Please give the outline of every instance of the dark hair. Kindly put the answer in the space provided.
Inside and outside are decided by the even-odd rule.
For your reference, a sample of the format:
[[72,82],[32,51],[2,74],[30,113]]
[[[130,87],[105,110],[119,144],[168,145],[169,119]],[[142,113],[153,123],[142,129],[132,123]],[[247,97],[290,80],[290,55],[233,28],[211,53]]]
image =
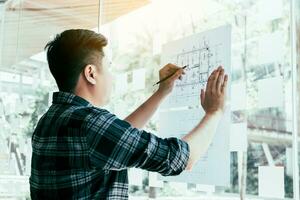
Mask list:
[[74,92],[75,87],[78,81],[80,74],[86,65],[91,64],[95,64],[97,67],[97,64],[104,55],[103,51],[103,47],[107,45],[107,39],[103,35],[90,30],[80,29],[71,29],[56,35],[56,37],[45,46],[45,50],[47,50],[47,58],[50,70],[52,74],[56,81],[58,87],[60,91],[70,92]]

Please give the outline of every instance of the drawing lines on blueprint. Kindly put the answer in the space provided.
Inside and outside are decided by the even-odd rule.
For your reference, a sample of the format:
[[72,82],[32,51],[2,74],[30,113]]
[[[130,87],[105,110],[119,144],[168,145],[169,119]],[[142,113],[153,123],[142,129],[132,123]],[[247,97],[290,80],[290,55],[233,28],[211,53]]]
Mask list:
[[187,74],[188,75],[184,76],[183,80],[176,83],[176,87],[180,87],[182,90],[184,86],[189,86],[190,84],[193,88],[196,84],[200,84],[203,86],[205,85],[208,79],[210,73],[215,66],[216,65],[221,62],[218,58],[218,46],[221,46],[221,44],[215,45],[214,47],[210,47],[208,43],[204,38],[203,40],[203,44],[199,44],[199,46],[197,49],[194,45],[191,50],[187,51],[186,52],[183,48],[182,52],[176,55],[176,64],[180,66],[187,66]]
[[182,48],[180,52],[171,56],[170,60],[179,66],[188,66],[185,70],[186,74],[182,78],[182,80],[178,80],[175,82],[175,86],[172,93],[163,106],[164,107],[171,107],[192,106],[196,106],[200,104],[199,97],[199,91],[206,86],[207,81],[210,74],[217,67],[222,64],[222,60],[219,53],[222,49],[222,44],[210,44],[208,40],[204,37],[198,40],[198,44],[194,44],[191,48]]

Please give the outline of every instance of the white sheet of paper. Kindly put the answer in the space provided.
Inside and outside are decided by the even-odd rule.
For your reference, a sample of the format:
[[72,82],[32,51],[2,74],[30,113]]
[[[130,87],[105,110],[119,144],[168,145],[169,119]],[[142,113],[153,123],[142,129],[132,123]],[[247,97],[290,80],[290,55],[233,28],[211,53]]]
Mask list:
[[19,74],[16,74],[8,72],[0,71],[0,81],[9,82],[19,83],[21,79],[19,78],[21,78]]
[[234,111],[239,110],[243,110],[247,108],[247,100],[246,87],[245,83],[236,83],[231,85],[231,110]]
[[155,172],[149,172],[149,186],[152,187],[156,187],[163,188],[164,184],[163,181],[159,180],[158,179],[157,173]]
[[278,31],[270,34],[267,34],[261,37],[260,38],[258,42],[258,59],[259,63],[258,64],[272,63],[277,61],[281,61],[283,59],[284,43],[284,37],[283,39],[284,34],[282,32]]
[[234,151],[239,152],[239,151],[243,152],[247,152],[248,141],[247,140],[247,124],[245,123],[233,123],[235,124],[231,124],[230,142],[230,151],[232,152]]
[[[216,134],[205,155],[202,156],[197,163],[196,162],[192,170],[193,171],[183,171],[180,175],[174,176],[170,176],[166,177],[159,175],[159,179],[169,181],[182,182],[204,184],[212,185],[225,186],[229,184],[230,180],[230,160],[229,145],[230,123],[230,112],[225,112],[225,113],[218,126]],[[162,112],[160,112],[159,120],[158,125],[158,132],[160,136],[164,138],[169,137],[174,137],[180,138],[186,134],[194,128],[200,121],[204,113],[202,107],[197,109],[181,110],[177,110]]]
[[283,82],[283,81],[282,77],[275,77],[273,78],[263,79],[258,81],[258,107],[262,108],[275,107],[282,107],[284,104]]
[[28,84],[32,85],[34,82],[34,78],[29,76],[22,76],[22,83],[24,84]]
[[115,75],[115,92],[117,95],[121,95],[127,92],[128,88],[127,75],[127,73],[123,73],[121,74]]
[[[175,137],[180,138],[194,128],[204,115],[204,111],[200,105],[200,88],[205,87],[208,78],[211,72],[222,64],[226,72],[230,73],[231,47],[231,26],[223,26],[218,28],[201,33],[196,34],[176,41],[171,42],[163,46],[162,56],[163,63],[173,62],[180,66],[188,66],[182,80],[175,81],[175,86],[171,94],[166,98],[161,107],[166,112],[160,112],[158,130],[160,137]],[[214,138],[207,151],[194,166],[192,171],[183,171],[180,175],[167,177],[159,176],[160,180],[203,184],[223,186],[229,185],[230,181],[230,162],[229,141],[231,113],[228,106],[218,127]],[[228,93],[230,93],[230,83],[228,83]],[[185,109],[189,106],[193,106],[193,109]],[[227,98],[230,100],[230,96]],[[178,110],[173,110],[175,108]]]
[[133,71],[132,78],[132,88],[135,92],[135,90],[140,90],[145,88],[145,72],[146,72],[145,68],[139,68],[141,69],[137,69]]
[[270,166],[259,166],[258,171],[258,190],[259,196],[263,197],[276,198],[284,198],[284,167]]
[[129,185],[131,185],[142,186],[143,178],[143,170],[136,168],[130,168],[128,171],[128,177]]
[[179,191],[186,191],[187,189],[187,183],[177,182],[169,182],[170,186],[171,187]]
[[198,191],[205,192],[210,194],[215,192],[215,186],[213,185],[209,185],[197,184],[196,186],[196,190]]
[[[259,1],[258,2],[258,12],[256,13],[255,14],[257,20],[255,21],[259,23],[261,22],[265,22],[280,18],[283,16],[283,4],[282,0],[261,0]],[[271,4],[271,8],[270,10],[270,6]]]

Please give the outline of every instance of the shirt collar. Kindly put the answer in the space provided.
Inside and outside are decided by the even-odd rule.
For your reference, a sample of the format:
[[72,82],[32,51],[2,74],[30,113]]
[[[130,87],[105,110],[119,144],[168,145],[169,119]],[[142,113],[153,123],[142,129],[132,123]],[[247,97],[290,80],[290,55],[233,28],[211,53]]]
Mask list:
[[53,96],[52,101],[53,104],[69,104],[81,106],[92,106],[92,104],[88,102],[88,101],[83,98],[72,93],[59,91],[60,92],[53,92]]

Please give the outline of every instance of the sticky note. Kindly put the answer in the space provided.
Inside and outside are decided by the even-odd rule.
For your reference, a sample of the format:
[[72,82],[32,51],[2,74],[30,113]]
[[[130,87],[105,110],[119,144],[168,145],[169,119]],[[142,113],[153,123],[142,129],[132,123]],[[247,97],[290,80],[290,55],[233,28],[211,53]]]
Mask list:
[[281,61],[283,58],[284,44],[284,35],[282,32],[278,31],[270,34],[266,34],[259,38],[258,43],[258,59],[259,64],[274,63],[272,62]]
[[158,187],[162,188],[164,185],[163,181],[159,180],[158,181],[157,173],[155,172],[149,172],[149,186],[152,187]]
[[259,108],[278,107],[282,107],[284,103],[283,86],[283,80],[281,76],[277,77],[259,80],[257,84],[258,86],[258,106]]
[[284,198],[284,167],[270,166],[259,166],[258,171],[258,190],[259,196],[263,197],[276,198]]
[[131,185],[142,186],[143,178],[143,170],[135,168],[130,168],[128,171],[128,175],[129,185]]
[[238,110],[242,110],[246,109],[247,105],[247,100],[246,87],[245,83],[236,83],[231,85],[231,110],[234,111]]
[[245,123],[233,123],[235,124],[231,124],[230,135],[230,151],[237,151],[246,152],[247,150],[248,143],[247,140],[247,124]]

